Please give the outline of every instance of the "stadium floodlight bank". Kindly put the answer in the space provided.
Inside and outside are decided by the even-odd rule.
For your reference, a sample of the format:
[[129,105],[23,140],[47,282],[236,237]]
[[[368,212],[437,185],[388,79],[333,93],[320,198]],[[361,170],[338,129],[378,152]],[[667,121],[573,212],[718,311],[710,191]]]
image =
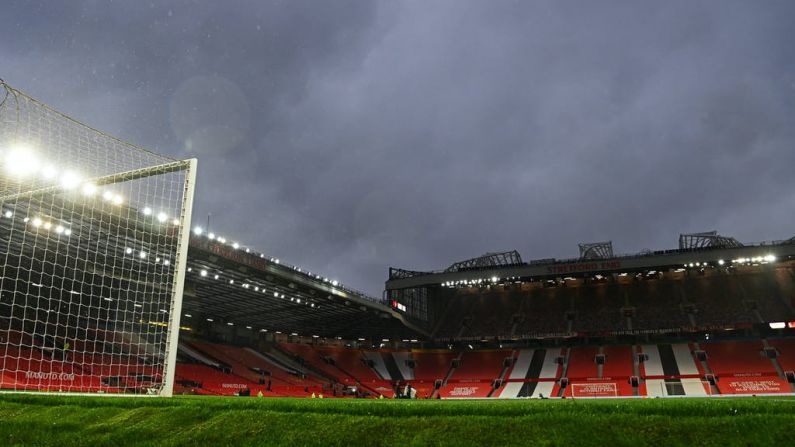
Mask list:
[[105,393],[109,395],[172,395],[196,166],[196,160],[177,160],[137,147],[89,127],[37,101],[6,84],[0,83],[0,284],[0,390],[18,392]]

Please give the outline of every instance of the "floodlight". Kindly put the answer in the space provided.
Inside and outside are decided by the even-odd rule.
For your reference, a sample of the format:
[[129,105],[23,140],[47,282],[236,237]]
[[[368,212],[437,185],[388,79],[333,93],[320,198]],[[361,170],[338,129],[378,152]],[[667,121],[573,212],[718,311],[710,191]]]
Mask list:
[[23,178],[33,173],[38,170],[39,163],[34,154],[28,149],[22,146],[18,146],[14,148],[6,155],[5,160],[6,170],[11,174]]
[[86,183],[85,185],[84,183],[82,190],[83,194],[87,196],[91,196],[95,194],[97,191],[97,186],[92,183]]
[[63,188],[70,189],[74,188],[79,185],[80,181],[79,176],[75,173],[70,171],[66,171],[61,178],[61,185]]

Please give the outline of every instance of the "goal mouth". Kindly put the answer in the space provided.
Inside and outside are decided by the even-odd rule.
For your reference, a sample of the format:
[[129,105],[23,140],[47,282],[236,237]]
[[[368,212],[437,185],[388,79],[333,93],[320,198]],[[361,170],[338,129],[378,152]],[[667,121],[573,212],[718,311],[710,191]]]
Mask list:
[[0,279],[0,391],[97,393],[143,395],[171,395],[173,382],[196,167],[196,160],[178,160],[143,149],[91,128],[2,83],[0,87]]

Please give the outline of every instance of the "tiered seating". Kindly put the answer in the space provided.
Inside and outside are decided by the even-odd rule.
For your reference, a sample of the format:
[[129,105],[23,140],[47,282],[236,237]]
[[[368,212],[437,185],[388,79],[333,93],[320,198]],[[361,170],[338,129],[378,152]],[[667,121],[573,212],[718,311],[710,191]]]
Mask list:
[[465,290],[457,294],[449,304],[446,310],[442,315],[437,327],[435,334],[437,338],[442,339],[452,338],[458,335],[460,329],[463,321],[469,314],[471,310],[477,303],[477,294],[473,293],[466,293]]
[[777,350],[779,354],[777,360],[784,371],[795,371],[795,339],[776,339],[774,340],[769,340],[768,343]]
[[605,356],[605,361],[603,368],[602,377],[607,378],[627,378],[633,375],[634,371],[632,346],[606,346],[602,349]]
[[103,384],[98,376],[88,375],[68,362],[47,357],[43,352],[33,348],[21,348],[5,345],[0,345],[0,366],[2,366],[2,376],[0,376],[0,388],[22,390],[87,392],[110,391],[110,388]]
[[531,336],[566,332],[566,312],[571,309],[571,300],[566,291],[559,288],[544,288],[539,284],[535,284],[522,295],[520,313],[522,317],[521,323],[517,325],[515,335],[524,336]]
[[573,347],[570,351],[566,376],[571,379],[592,378],[597,378],[597,365],[595,361],[595,357],[598,351],[596,347]]
[[412,350],[412,357],[415,362],[414,375],[416,381],[433,381],[439,379],[444,379],[451,368],[452,360],[457,357],[457,353],[453,353],[448,351],[430,351]]
[[488,397],[492,390],[492,382],[498,378],[504,367],[503,362],[505,358],[511,356],[512,351],[504,350],[496,350],[492,351],[467,351],[461,357],[461,365],[454,370],[446,385],[439,390],[440,396],[444,398],[481,398]]
[[740,323],[751,323],[752,319],[743,302],[743,297],[738,288],[735,279],[725,274],[712,274],[706,277],[694,278],[685,281],[684,285],[687,301],[694,304],[698,311],[696,317],[697,326],[702,327],[732,325]]
[[682,301],[680,294],[681,281],[664,279],[660,280],[654,279],[639,281],[629,286],[629,303],[635,310],[632,320],[634,328],[661,329],[672,329],[683,328],[691,326],[687,316],[680,306]]
[[512,351],[504,350],[497,350],[493,351],[468,351],[463,354],[461,358],[461,363],[459,367],[455,369],[449,380],[451,382],[490,382],[499,377],[500,374],[503,369],[503,362],[505,358],[511,356]]
[[[548,283],[534,282],[455,289],[447,292],[449,299],[435,333],[435,339],[446,340],[460,334],[464,339],[514,336],[525,338],[565,333],[569,329],[584,334],[629,330],[628,323],[632,324],[631,330],[665,329],[674,330],[736,326],[742,327],[765,321],[795,321],[792,298],[795,294],[795,282],[792,277],[792,265],[788,264],[771,269],[764,266],[740,266],[728,273],[716,270],[679,272],[672,271],[636,279],[631,276],[608,278],[606,282],[585,282],[581,279],[569,279],[547,288]],[[790,306],[783,297],[790,297]],[[575,316],[570,322],[566,315]]]
[[233,374],[246,379],[251,382],[257,383],[265,379],[264,374],[252,370],[250,365],[240,360],[240,352],[244,349],[236,347],[210,343],[193,341],[189,343],[195,348],[204,353],[229,366]]
[[[365,379],[361,380],[336,366],[327,362],[325,358],[334,356],[329,356],[309,345],[293,343],[283,343],[281,346],[315,368],[321,371],[326,375],[335,379],[335,381],[345,385],[359,387],[372,394],[384,394],[388,393],[387,389],[391,389],[391,383],[379,380],[375,373],[371,371]],[[342,354],[343,362],[349,366],[352,366],[351,356],[357,356],[361,352],[357,350],[350,353]],[[377,387],[380,391],[376,390]]]
[[347,377],[353,380],[352,384],[356,384],[364,388],[366,391],[377,394],[391,395],[393,394],[391,382],[380,378],[376,372],[365,363],[365,358],[361,350],[341,347],[325,346],[316,346],[315,348],[319,353],[325,357],[332,358],[337,369],[344,373],[346,378],[344,383],[349,383]]
[[217,395],[235,395],[242,389],[260,390],[264,387],[233,374],[227,374],[205,365],[193,364],[177,364],[176,367],[175,377],[177,381],[190,382],[197,383],[197,387],[209,393]]
[[786,306],[782,297],[789,298],[795,296],[792,283],[793,281],[788,272],[782,269],[776,269],[776,271],[768,272],[762,272],[758,274],[743,274],[737,275],[737,280],[744,290],[746,299],[751,300],[758,311],[762,320],[767,322],[776,321],[786,321],[795,320],[795,315],[790,308]]
[[237,351],[238,359],[242,362],[250,367],[257,368],[262,371],[269,373],[269,379],[295,386],[311,386],[316,385],[321,386],[327,382],[310,374],[304,374],[305,377],[300,377],[288,371],[283,369],[275,362],[271,362],[256,353],[246,348]]
[[314,348],[322,355],[334,359],[336,368],[361,381],[364,382],[381,381],[380,377],[369,367],[364,362],[364,356],[360,350],[340,347],[322,346],[318,346]]
[[713,373],[718,376],[776,375],[777,373],[771,360],[765,356],[762,350],[762,344],[758,341],[735,341],[727,342],[704,343],[700,345],[708,355],[708,363]]
[[574,332],[593,332],[606,331],[626,328],[626,318],[622,316],[621,309],[624,305],[623,292],[615,285],[609,286],[605,284],[596,284],[592,285],[582,285],[572,289],[570,293],[574,298],[574,308],[576,315],[574,322]]

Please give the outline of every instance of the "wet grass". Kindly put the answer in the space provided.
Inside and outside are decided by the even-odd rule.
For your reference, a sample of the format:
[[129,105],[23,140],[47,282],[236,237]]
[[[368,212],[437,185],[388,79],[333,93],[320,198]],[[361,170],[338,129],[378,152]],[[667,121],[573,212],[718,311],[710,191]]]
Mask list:
[[409,401],[378,400],[219,398],[210,397],[136,398],[24,395],[1,395],[0,400],[0,445],[129,445],[152,446],[227,445],[333,445],[348,446],[371,445],[654,445],[789,445],[795,425],[795,398],[631,399],[619,400]]

